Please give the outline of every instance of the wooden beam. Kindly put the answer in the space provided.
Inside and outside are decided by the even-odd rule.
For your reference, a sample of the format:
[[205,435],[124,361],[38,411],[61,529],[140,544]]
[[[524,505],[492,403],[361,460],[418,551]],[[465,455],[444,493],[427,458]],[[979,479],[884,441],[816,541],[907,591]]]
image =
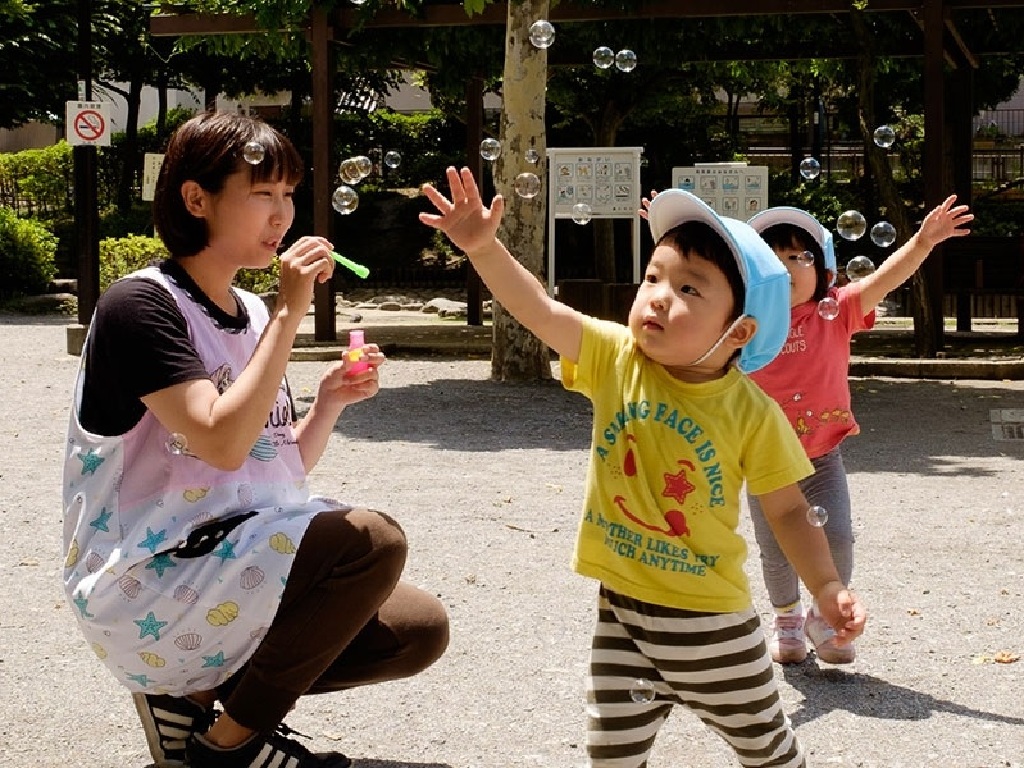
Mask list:
[[[313,108],[312,122],[313,132],[312,164],[313,178],[313,225],[314,235],[333,240],[333,210],[330,200],[332,179],[331,138],[333,119],[333,77],[334,69],[330,44],[331,28],[326,11],[314,8],[311,16],[310,35],[312,58],[312,85],[311,92]],[[314,337],[316,341],[335,341],[337,337],[334,281],[316,284],[314,290]]]
[[952,18],[948,17],[945,20],[946,36],[952,43],[955,48],[959,51],[959,56],[971,69],[979,69],[980,63],[978,59],[972,52],[960,34]]

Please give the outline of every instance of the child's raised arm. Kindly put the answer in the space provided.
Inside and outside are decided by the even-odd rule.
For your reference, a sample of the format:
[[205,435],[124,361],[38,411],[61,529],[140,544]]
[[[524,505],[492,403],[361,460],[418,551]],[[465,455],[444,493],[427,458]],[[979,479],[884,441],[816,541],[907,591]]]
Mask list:
[[901,247],[886,259],[882,266],[871,275],[858,281],[862,310],[866,316],[885,296],[908,280],[928,256],[934,247],[948,238],[968,235],[971,231],[963,226],[975,219],[966,205],[953,206],[957,196],[951,195],[945,201],[928,213],[917,232]]
[[582,337],[582,314],[551,298],[536,277],[514,258],[496,236],[504,208],[504,199],[499,195],[495,196],[489,208],[484,206],[475,180],[468,167],[459,171],[450,166],[447,170],[447,178],[451,192],[451,201],[430,185],[423,186],[423,192],[440,214],[419,213],[421,222],[444,233],[456,247],[466,253],[474,267],[497,301],[521,323],[558,354],[572,361],[578,361]]

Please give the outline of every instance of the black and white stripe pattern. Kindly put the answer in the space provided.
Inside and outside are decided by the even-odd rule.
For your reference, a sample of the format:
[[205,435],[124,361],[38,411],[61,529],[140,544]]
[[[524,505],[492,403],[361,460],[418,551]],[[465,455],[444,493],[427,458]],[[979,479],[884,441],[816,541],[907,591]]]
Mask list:
[[[783,711],[760,621],[752,608],[739,613],[713,614],[681,610],[634,600],[601,587],[599,614],[592,643],[588,689],[588,752],[593,768],[640,768],[645,765],[658,731],[676,703],[686,705],[731,746],[743,767],[805,768],[804,757],[791,725]],[[635,701],[631,691],[637,680],[650,681],[656,694],[651,701]]]

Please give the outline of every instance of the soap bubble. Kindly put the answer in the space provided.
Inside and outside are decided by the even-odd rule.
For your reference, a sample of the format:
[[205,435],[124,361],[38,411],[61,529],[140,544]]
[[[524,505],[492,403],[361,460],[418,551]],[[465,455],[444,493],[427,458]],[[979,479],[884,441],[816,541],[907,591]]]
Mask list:
[[581,202],[574,205],[572,211],[572,218],[575,223],[580,225],[584,225],[590,222],[592,215],[592,210],[590,205],[584,202]]
[[371,174],[373,170],[373,164],[370,158],[367,156],[360,155],[353,158],[356,168],[360,174],[361,178],[365,178]]
[[531,43],[536,47],[540,49],[545,49],[551,46],[555,38],[555,28],[549,21],[541,19],[536,21],[530,26],[529,33]]
[[838,216],[837,225],[837,232],[845,239],[853,241],[858,239],[864,235],[867,229],[866,219],[861,213],[855,210],[847,210]]
[[818,506],[810,506],[808,509],[806,514],[808,522],[815,527],[822,527],[828,522],[828,512],[824,507]]
[[819,301],[817,309],[819,316],[826,320],[833,320],[839,315],[839,302],[833,297],[827,296]]
[[895,227],[887,221],[879,221],[871,228],[870,235],[871,241],[877,246],[881,248],[887,248],[893,245],[896,239],[897,233]]
[[358,206],[359,200],[358,194],[352,187],[345,185],[340,185],[334,192],[331,199],[333,208],[339,213],[347,215],[355,211]]
[[248,141],[243,148],[243,158],[249,165],[259,165],[263,160],[265,156],[265,150],[262,144],[256,141]]
[[501,144],[497,139],[491,138],[485,138],[480,145],[480,153],[482,158],[489,161],[493,161],[499,157],[501,150]]
[[896,138],[894,129],[888,125],[882,125],[875,129],[873,136],[874,143],[881,148],[890,148],[894,143]]
[[525,152],[524,158],[526,162],[532,164],[536,164],[539,162],[540,158],[539,152],[535,149],[531,148]]
[[629,691],[631,699],[636,703],[649,703],[654,700],[655,696],[654,685],[647,679],[639,678],[633,681]]
[[390,150],[384,156],[384,163],[388,168],[395,169],[401,164],[401,157],[400,153],[394,150]]
[[368,0],[350,0],[350,2],[354,5],[358,6],[362,6]]
[[592,55],[594,65],[600,69],[609,69],[615,62],[615,52],[610,48],[606,46],[600,46],[594,50]]
[[820,175],[821,167],[820,162],[816,159],[812,157],[806,157],[799,163],[799,173],[804,179],[811,180],[816,178]]
[[531,172],[525,172],[518,175],[514,181],[513,185],[516,193],[521,197],[526,199],[530,199],[536,196],[541,190],[541,182],[537,175]]
[[859,255],[851,259],[846,266],[846,275],[851,282],[855,282],[872,274],[875,270],[875,265],[867,256]]
[[168,438],[166,445],[166,449],[170,454],[178,456],[183,455],[187,452],[187,439],[183,434],[177,433],[171,433]]
[[629,49],[622,49],[615,56],[615,66],[620,70],[624,72],[629,72],[636,68],[637,62],[637,57],[635,52]]
[[357,165],[355,158],[348,158],[340,162],[338,176],[346,184],[358,184],[363,178]]

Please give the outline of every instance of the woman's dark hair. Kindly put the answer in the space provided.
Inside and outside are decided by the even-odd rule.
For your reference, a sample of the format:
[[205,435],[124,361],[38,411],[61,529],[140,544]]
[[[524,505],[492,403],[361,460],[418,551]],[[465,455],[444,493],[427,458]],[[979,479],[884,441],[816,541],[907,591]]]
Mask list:
[[794,248],[811,252],[814,256],[814,266],[816,278],[813,300],[818,302],[827,295],[830,282],[828,271],[825,266],[823,250],[816,240],[803,228],[787,223],[781,223],[769,227],[760,233],[761,238],[775,251],[790,248]]
[[[251,183],[283,180],[289,184],[298,184],[303,175],[302,159],[289,139],[264,122],[255,118],[227,113],[207,112],[191,119],[178,128],[170,138],[157,181],[153,204],[154,222],[158,234],[173,257],[188,257],[200,252],[208,243],[208,232],[205,220],[194,217],[186,208],[181,192],[182,184],[191,180],[199,184],[205,191],[216,194],[222,190],[227,177],[239,171],[249,170]],[[246,145],[252,142],[259,144],[263,150],[263,160],[254,164],[248,163],[243,156]]]
[[745,302],[745,285],[735,256],[725,240],[708,224],[698,221],[689,221],[668,230],[656,245],[668,245],[681,254],[693,254],[715,265],[725,274],[733,295],[733,307],[729,318],[731,322],[742,314]]

